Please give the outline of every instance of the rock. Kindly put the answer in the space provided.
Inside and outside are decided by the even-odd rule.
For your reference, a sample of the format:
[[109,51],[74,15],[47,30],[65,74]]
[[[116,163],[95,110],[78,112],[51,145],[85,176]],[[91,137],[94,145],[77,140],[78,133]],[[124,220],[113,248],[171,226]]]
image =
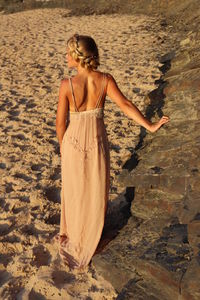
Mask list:
[[188,224],[188,238],[189,242],[193,249],[194,253],[194,255],[198,256],[199,255],[200,245],[200,234],[199,236],[200,228],[200,220],[194,220]]
[[181,282],[181,294],[183,299],[186,300],[199,300],[200,298],[200,287],[199,283],[200,273],[200,265],[199,260],[196,256],[195,258],[193,258],[189,265],[185,274]]
[[[146,97],[146,115],[153,121],[164,114],[170,116],[170,123],[163,126],[160,130],[153,134],[146,133],[141,128],[141,138],[134,154],[124,165],[122,172],[118,177],[118,185],[134,187],[134,197],[131,203],[131,216],[125,226],[120,229],[119,233],[94,260],[95,267],[104,277],[112,283],[119,293],[117,299],[168,299],[195,300],[200,299],[200,240],[199,236],[200,226],[200,204],[199,200],[200,184],[200,139],[199,135],[200,129],[200,100],[199,96],[200,82],[200,55],[198,50],[200,45],[200,17],[195,10],[197,2],[195,0],[190,7],[187,1],[182,2],[182,8],[175,0],[167,4],[168,9],[165,15],[163,26],[170,24],[172,31],[176,30],[180,43],[176,49],[167,53],[158,59],[163,65],[160,69],[163,73],[162,79],[156,82],[160,85]],[[197,19],[191,19],[192,15]],[[169,7],[174,8],[173,12]],[[138,220],[137,225],[134,220]]]
[[140,88],[134,88],[131,90],[135,93],[139,93],[140,92]]
[[118,292],[120,292],[123,287],[124,286],[131,280],[133,280],[138,275],[134,274],[134,270],[129,271],[125,270],[124,271],[121,264],[119,268],[118,266],[112,263],[112,264],[109,263],[110,259],[107,259],[107,255],[111,255],[112,257],[112,253],[108,253],[104,252],[103,256],[104,254],[105,260],[101,255],[97,255],[93,258],[93,262],[97,270],[97,272],[107,280],[110,281],[113,286],[117,291]]

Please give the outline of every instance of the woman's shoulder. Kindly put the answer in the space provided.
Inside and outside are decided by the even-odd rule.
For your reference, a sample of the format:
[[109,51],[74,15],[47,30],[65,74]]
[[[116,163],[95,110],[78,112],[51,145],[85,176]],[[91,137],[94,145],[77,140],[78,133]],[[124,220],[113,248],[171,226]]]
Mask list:
[[70,81],[71,80],[75,77],[77,76],[73,76],[67,75],[66,77],[62,78],[60,84],[64,86],[66,85],[67,87],[69,85]]
[[108,79],[114,79],[112,75],[113,74],[111,74],[107,72],[100,72],[103,77],[103,75]]
[[66,77],[62,79],[61,78],[60,85],[60,90],[67,93],[68,89],[69,91],[70,86],[70,82],[68,81],[70,81],[70,77],[68,76]]
[[112,82],[115,83],[116,82],[112,74],[107,72],[105,73],[104,73],[106,77],[107,80],[107,85],[108,83],[108,82]]
[[62,78],[60,82],[62,84],[68,83],[69,82],[69,78],[71,77],[67,76],[63,78]]
[[115,80],[111,73],[106,72],[102,71],[96,71],[94,72],[98,72],[101,77],[105,76],[107,83],[111,80],[111,81],[115,81]]

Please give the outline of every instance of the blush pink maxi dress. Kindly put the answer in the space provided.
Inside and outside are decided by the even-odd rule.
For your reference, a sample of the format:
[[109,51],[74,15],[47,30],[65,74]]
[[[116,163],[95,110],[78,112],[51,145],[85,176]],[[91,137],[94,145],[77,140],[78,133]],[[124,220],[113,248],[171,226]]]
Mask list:
[[101,92],[97,101],[94,109],[83,111],[78,111],[75,100],[71,78],[69,78],[75,111],[68,111],[68,123],[67,128],[63,137],[61,148],[61,176],[62,180],[61,197],[61,206],[60,231],[55,238],[59,245],[59,253],[63,261],[71,268],[83,268],[89,264],[101,238],[103,228],[107,209],[110,181],[110,158],[109,143],[104,122],[104,107],[99,107],[104,94],[106,79],[106,75],[103,73]]

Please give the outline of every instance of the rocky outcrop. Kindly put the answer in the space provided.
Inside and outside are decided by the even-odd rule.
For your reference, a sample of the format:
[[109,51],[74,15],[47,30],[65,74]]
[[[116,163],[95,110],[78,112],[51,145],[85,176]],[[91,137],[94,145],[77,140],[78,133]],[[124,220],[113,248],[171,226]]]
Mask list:
[[[175,22],[172,30],[179,30],[180,43],[178,51],[168,53],[159,59],[163,64],[163,75],[158,84],[158,88],[148,95],[149,103],[145,114],[152,120],[156,120],[156,116],[166,115],[170,116],[171,121],[154,134],[147,133],[142,129],[136,153],[128,160],[119,176],[119,181],[124,186],[135,188],[130,207],[131,215],[126,225],[121,229],[116,237],[106,246],[102,252],[93,258],[93,262],[100,274],[110,281],[119,293],[117,299],[161,299],[172,300],[176,299],[191,300],[200,299],[200,211],[200,203],[199,199],[200,189],[200,120],[200,55],[198,51],[200,44],[199,24],[200,16],[189,11],[185,11],[185,28],[180,28],[184,17],[179,15],[181,7],[177,5],[178,15],[165,15],[166,22]],[[189,27],[189,17],[192,21]]]

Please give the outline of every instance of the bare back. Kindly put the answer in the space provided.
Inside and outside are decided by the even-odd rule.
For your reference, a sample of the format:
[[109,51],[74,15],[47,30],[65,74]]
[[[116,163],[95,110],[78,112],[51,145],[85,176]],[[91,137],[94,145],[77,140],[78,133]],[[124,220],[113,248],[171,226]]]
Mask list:
[[85,75],[79,74],[71,78],[69,78],[67,92],[67,96],[69,103],[69,110],[72,111],[80,111],[78,112],[94,109],[98,107],[103,107],[105,102],[106,90],[107,82],[107,78],[106,74],[98,71],[93,71],[88,74],[87,78]]

